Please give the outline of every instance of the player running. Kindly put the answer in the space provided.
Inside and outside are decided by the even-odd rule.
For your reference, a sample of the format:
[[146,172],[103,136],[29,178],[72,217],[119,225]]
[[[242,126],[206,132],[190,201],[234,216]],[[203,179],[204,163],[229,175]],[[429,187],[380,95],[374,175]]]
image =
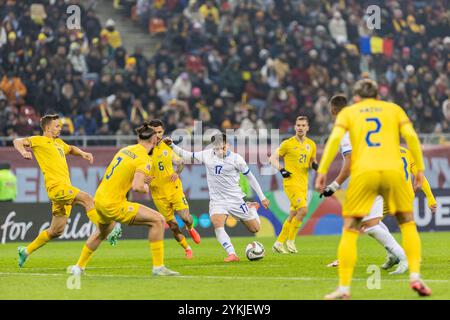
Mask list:
[[[184,223],[190,235],[195,243],[199,244],[201,240],[200,236],[194,228],[193,219],[189,211],[189,206],[184,193],[180,175],[184,167],[183,161],[177,156],[169,146],[162,142],[162,138],[164,134],[164,127],[162,121],[156,119],[149,122],[149,124],[155,132],[158,139],[158,144],[151,150],[152,166],[150,174],[152,178],[150,188],[153,201],[158,211],[163,215],[173,234],[177,242],[184,248],[186,258],[191,259],[193,255],[192,249],[188,244],[185,237],[180,229],[174,214],[176,213]],[[177,171],[174,170],[173,164],[177,165]]]
[[[307,203],[308,181],[308,175],[309,167],[317,170],[318,166],[316,159],[316,144],[310,139],[306,135],[309,130],[309,122],[307,117],[303,116],[296,117],[295,126],[296,135],[284,141],[276,151],[269,159],[272,166],[279,170],[283,177],[283,188],[290,202],[290,209],[289,216],[284,223],[281,231],[277,239],[272,248],[273,252],[288,254],[284,247],[285,241],[288,252],[297,253],[297,249],[295,245],[295,239],[299,229],[308,210]],[[279,157],[283,158],[285,167],[282,167],[279,161]]]
[[[387,270],[398,264],[397,269],[389,273],[392,275],[405,273],[408,269],[408,265],[405,252],[392,235],[386,225],[381,221],[383,217],[383,198],[378,194],[369,214],[362,219],[361,227],[362,231],[378,241],[387,250],[387,257],[385,262],[380,268]],[[343,164],[339,174],[335,180],[325,188],[321,196],[329,197],[341,186],[350,175],[351,157],[352,149],[348,132],[346,132],[340,143],[340,149],[343,160]],[[410,180],[411,173],[416,174],[416,167],[411,155],[406,148],[401,147],[403,166],[405,173],[406,181]],[[347,106],[347,100],[345,96],[341,95],[337,95],[332,97],[329,104],[331,113],[334,121],[341,110]],[[430,209],[434,213],[436,209],[436,201],[431,191],[428,181],[425,177],[422,188],[427,197]],[[330,267],[337,267],[340,261],[336,260],[328,265]],[[410,187],[413,201],[414,197],[414,193],[411,182]]]
[[225,134],[219,134],[212,137],[213,148],[197,152],[188,152],[175,145],[170,138],[165,138],[163,141],[172,148],[174,152],[186,161],[197,160],[204,164],[206,168],[208,186],[210,197],[209,209],[210,213],[211,221],[215,229],[216,238],[228,254],[224,261],[229,262],[239,261],[230,238],[224,228],[227,217],[231,215],[242,222],[251,233],[257,233],[260,229],[260,220],[257,211],[259,203],[246,203],[243,199],[245,195],[242,191],[239,185],[240,173],[243,173],[247,178],[252,188],[256,192],[264,207],[268,208],[270,203],[262,191],[260,186],[244,159],[240,155],[229,150],[229,145]]
[[[45,115],[40,120],[40,125],[43,132],[42,136],[34,136],[15,139],[13,142],[15,149],[21,154],[24,159],[32,160],[32,153],[25,148],[31,148],[34,154],[43,174],[47,193],[52,205],[52,220],[49,228],[41,232],[36,239],[31,242],[26,248],[22,246],[18,247],[18,263],[19,267],[23,267],[28,257],[34,252],[52,239],[60,237],[63,233],[69,217],[71,213],[72,206],[78,204],[84,207],[89,218],[94,224],[98,225],[98,216],[94,206],[93,198],[88,194],[80,190],[72,185],[65,155],[70,154],[76,156],[80,156],[92,164],[93,160],[92,154],[83,151],[75,146],[66,144],[63,140],[59,138],[61,130],[61,124],[58,115]],[[114,234],[111,234],[109,239],[112,244],[116,243],[121,232],[120,229],[115,229]]]
[[127,201],[126,195],[131,190],[141,193],[148,194],[150,181],[151,159],[148,154],[156,146],[158,139],[154,131],[146,122],[136,130],[139,139],[137,144],[125,147],[117,152],[107,169],[94,197],[95,204],[99,217],[99,229],[86,241],[77,264],[68,268],[68,272],[77,275],[81,275],[94,252],[105,238],[114,221],[130,225],[145,225],[149,227],[148,237],[153,263],[152,274],[158,276],[171,276],[180,274],[169,269],[164,266],[164,218],[160,213],[141,204]]
[[402,166],[400,147],[400,135],[404,138],[416,162],[417,172],[414,181],[414,190],[421,188],[424,178],[424,163],[419,139],[408,117],[402,108],[395,104],[377,99],[378,93],[378,86],[374,80],[364,79],[356,83],[354,89],[354,99],[356,103],[343,109],[338,115],[333,129],[325,148],[320,164],[316,181],[316,189],[323,191],[326,183],[326,173],[338,150],[340,142],[345,133],[349,131],[352,148],[351,177],[343,206],[344,227],[338,249],[338,259],[340,263],[338,270],[339,276],[339,286],[337,290],[325,296],[325,299],[350,299],[350,286],[354,268],[356,263],[357,241],[362,218],[369,214],[376,197],[381,194],[387,205],[390,213],[395,214],[400,226],[403,240],[403,245],[408,261],[410,272],[410,287],[422,296],[431,296],[431,289],[426,286],[420,276],[421,242],[413,216],[413,206]]

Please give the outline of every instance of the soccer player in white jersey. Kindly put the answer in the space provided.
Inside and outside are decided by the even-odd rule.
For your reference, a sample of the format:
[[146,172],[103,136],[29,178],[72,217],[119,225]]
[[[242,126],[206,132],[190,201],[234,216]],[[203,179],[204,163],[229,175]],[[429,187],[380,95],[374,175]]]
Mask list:
[[257,233],[260,229],[260,220],[257,211],[259,204],[246,202],[242,199],[246,196],[239,185],[240,173],[246,176],[252,188],[256,192],[264,207],[268,208],[270,203],[263,193],[259,184],[246,163],[242,156],[229,150],[229,145],[225,134],[219,134],[212,137],[211,141],[213,146],[213,149],[206,149],[200,152],[189,152],[175,145],[171,138],[165,138],[163,141],[172,148],[174,152],[184,160],[189,161],[195,160],[200,162],[205,165],[207,176],[207,180],[210,198],[209,210],[211,221],[215,229],[216,238],[228,254],[224,261],[229,262],[239,261],[230,238],[224,228],[227,217],[231,215],[242,222],[251,233]]
[[[408,269],[408,264],[404,250],[391,234],[388,228],[381,220],[383,216],[383,197],[377,196],[369,214],[362,219],[361,229],[367,234],[379,242],[387,250],[387,257],[385,263],[380,267],[386,270],[391,268],[398,263],[397,269],[389,274],[404,274]],[[344,161],[339,174],[333,182],[325,188],[321,196],[329,197],[343,184],[350,174],[351,156],[352,148],[348,131],[341,140],[340,151]],[[347,106],[347,100],[345,96],[341,95],[336,95],[331,98],[329,103],[330,109],[333,119],[335,119],[340,111]],[[339,261],[337,260],[327,266],[334,267],[338,266]]]

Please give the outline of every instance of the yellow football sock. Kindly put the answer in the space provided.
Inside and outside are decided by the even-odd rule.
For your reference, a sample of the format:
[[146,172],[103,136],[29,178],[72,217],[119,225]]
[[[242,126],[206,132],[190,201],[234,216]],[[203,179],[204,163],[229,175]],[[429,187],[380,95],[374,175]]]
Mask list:
[[420,274],[421,249],[421,241],[417,229],[416,225],[414,221],[411,221],[406,223],[400,224],[400,228],[402,236],[402,244],[406,254],[409,266],[410,273],[415,273]]
[[95,208],[92,209],[86,212],[87,216],[88,216],[89,220],[97,226],[98,226],[99,221],[99,217],[97,212]]
[[164,244],[163,240],[159,240],[159,241],[150,242],[150,246],[153,263],[153,267],[159,267],[164,265]]
[[47,230],[43,230],[26,248],[26,249],[27,254],[30,254],[35,251],[39,248],[46,244],[49,240],[50,242],[50,236],[49,238]]
[[88,248],[86,244],[83,247],[81,254],[77,263],[77,267],[78,266],[84,269],[91,258],[94,251]]
[[302,221],[297,220],[296,216],[294,216],[290,224],[288,238],[288,240],[292,241],[296,238],[298,231],[302,224]]
[[351,283],[353,273],[357,258],[357,240],[360,232],[353,230],[343,229],[341,238],[338,249],[338,254],[339,266],[338,270],[339,276],[339,285],[342,286],[349,287]]
[[291,223],[288,218],[286,220],[283,225],[282,229],[277,239],[278,242],[284,243],[286,240],[289,234],[289,231]]
[[186,238],[183,236],[182,240],[179,241],[179,240],[176,241],[185,249],[187,249],[189,245],[188,244]]

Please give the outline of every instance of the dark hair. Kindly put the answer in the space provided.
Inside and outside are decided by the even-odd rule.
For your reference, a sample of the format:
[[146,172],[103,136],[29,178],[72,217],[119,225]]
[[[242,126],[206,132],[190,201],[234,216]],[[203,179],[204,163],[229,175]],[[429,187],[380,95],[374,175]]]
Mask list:
[[1,162],[3,163],[0,163],[0,170],[9,170],[11,167],[10,163],[5,162]]
[[43,131],[45,131],[45,129],[53,120],[57,120],[59,119],[59,115],[57,114],[48,114],[41,117],[40,122],[40,126]]
[[334,96],[330,99],[329,104],[338,112],[347,106],[348,102],[346,97],[343,95],[339,94]]
[[358,96],[362,98],[376,98],[378,94],[378,87],[377,82],[371,79],[363,79],[358,81],[357,81],[353,88],[353,95]]
[[149,124],[150,126],[155,128],[156,127],[162,126],[160,127],[164,128],[163,122],[161,120],[157,119],[154,119],[150,121]]
[[309,118],[306,116],[298,116],[295,121],[295,123],[300,120],[302,120],[307,121],[307,122],[309,126]]
[[225,133],[219,133],[221,134],[217,134],[211,137],[211,142],[216,146],[223,144],[225,144],[227,141],[227,137]]
[[135,129],[135,131],[138,136],[140,140],[147,140],[151,138],[155,133],[155,131],[153,130],[148,122],[144,122],[142,125]]

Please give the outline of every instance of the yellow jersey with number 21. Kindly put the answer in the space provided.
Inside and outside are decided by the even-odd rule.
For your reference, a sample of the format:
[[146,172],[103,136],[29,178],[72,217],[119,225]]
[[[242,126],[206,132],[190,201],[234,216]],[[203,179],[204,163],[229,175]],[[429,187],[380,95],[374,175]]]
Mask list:
[[283,178],[283,185],[286,187],[295,186],[307,191],[308,181],[308,176],[311,160],[316,159],[316,144],[310,139],[306,137],[302,143],[294,136],[282,142],[278,151],[278,156],[282,157],[285,165],[286,170],[293,174],[288,178]]

